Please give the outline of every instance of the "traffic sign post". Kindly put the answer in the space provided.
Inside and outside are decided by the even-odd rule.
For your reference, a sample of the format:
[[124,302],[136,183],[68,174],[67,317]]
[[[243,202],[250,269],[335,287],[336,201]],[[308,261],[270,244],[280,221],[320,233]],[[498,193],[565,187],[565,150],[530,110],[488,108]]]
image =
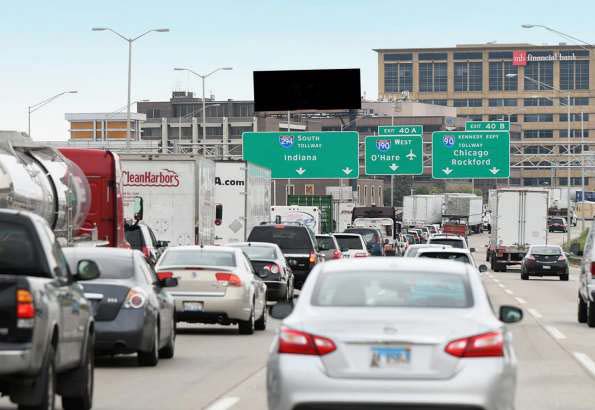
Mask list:
[[370,175],[419,175],[423,174],[423,139],[422,135],[383,135],[381,136],[368,136],[365,140],[365,174]]
[[335,179],[346,178],[350,179],[359,177],[359,133],[352,131],[346,131],[306,132],[293,131],[289,132],[243,132],[243,159],[258,165],[271,169],[272,179]]
[[432,133],[432,177],[436,179],[509,178],[510,174],[510,139],[509,132],[503,131],[490,132],[486,131],[473,132],[465,131],[454,132],[444,131]]
[[467,121],[465,124],[465,131],[510,131],[510,121]]

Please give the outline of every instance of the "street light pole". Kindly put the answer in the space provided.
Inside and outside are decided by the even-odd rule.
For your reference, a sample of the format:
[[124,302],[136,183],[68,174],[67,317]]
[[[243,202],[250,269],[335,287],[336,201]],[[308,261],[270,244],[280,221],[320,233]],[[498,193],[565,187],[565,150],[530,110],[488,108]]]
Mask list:
[[[173,71],[185,71],[190,73],[202,79],[202,144],[206,143],[206,111],[205,88],[205,82],[206,78],[212,75],[221,70],[232,70],[232,67],[220,67],[214,70],[207,74],[200,74],[196,72],[191,69],[182,67],[175,67]],[[196,140],[192,142],[197,142]]]
[[[93,27],[91,31],[109,31],[126,41],[128,44],[128,66],[127,89],[127,110],[126,133],[126,145],[127,151],[130,147],[130,130],[131,114],[130,110],[131,104],[131,75],[132,43],[137,40],[146,35],[152,32],[167,32],[171,31],[168,28],[154,29],[149,30],[135,37],[129,38],[108,27]],[[139,130],[135,128],[137,131]]]
[[79,91],[74,90],[72,91],[66,91],[59,93],[40,102],[27,107],[28,109],[28,134],[31,138],[31,114],[45,106],[61,96],[67,94],[75,94]]

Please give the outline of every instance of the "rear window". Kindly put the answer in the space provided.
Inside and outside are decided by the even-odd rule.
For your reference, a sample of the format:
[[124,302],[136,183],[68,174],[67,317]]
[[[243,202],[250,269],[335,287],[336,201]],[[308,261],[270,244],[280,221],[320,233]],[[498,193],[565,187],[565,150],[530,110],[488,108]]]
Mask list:
[[326,250],[330,250],[335,249],[335,244],[333,240],[333,238],[326,236],[322,237],[317,237],[317,242],[320,248],[321,249]]
[[418,255],[418,257],[428,258],[443,259],[451,260],[465,263],[469,264],[470,260],[467,255],[458,253],[440,252],[424,252]]
[[37,254],[36,245],[29,231],[22,225],[9,222],[0,222],[0,274],[26,275],[35,276],[46,276],[44,270],[40,264],[40,259]]
[[276,259],[277,257],[275,249],[269,246],[242,246],[241,248],[244,252],[250,259],[254,259],[259,260],[259,259],[272,260]]
[[346,236],[336,235],[335,237],[340,247],[340,248],[355,249],[363,249],[363,246],[361,241],[359,237],[353,236]]
[[435,239],[430,239],[430,244],[448,245],[452,246],[454,248],[464,249],[465,247],[464,242],[460,239],[449,239],[445,238],[443,239],[433,238]]
[[140,228],[136,227],[132,227],[130,228],[126,228],[125,235],[127,242],[131,245],[132,249],[141,250],[144,243],[143,236]]
[[380,239],[378,234],[376,231],[369,229],[350,228],[345,230],[345,232],[360,234],[366,243],[370,243],[374,242],[376,243],[380,242]]
[[538,246],[531,248],[531,254],[540,255],[561,255],[562,250],[558,247]]
[[551,220],[551,223],[564,224],[564,220],[559,218],[555,218]]
[[473,302],[470,287],[465,276],[452,274],[425,272],[410,272],[374,271],[372,272],[333,272],[320,275],[312,298],[312,304],[316,306],[329,307],[398,307],[441,308],[466,308],[472,306]]
[[231,252],[207,250],[194,250],[180,249],[181,250],[171,249],[166,251],[159,263],[159,268],[179,266],[195,267],[208,266],[216,266],[235,267],[236,265],[235,255]]
[[277,244],[283,252],[289,253],[294,252],[303,252],[308,253],[313,250],[312,242],[309,234],[306,228],[302,227],[293,227],[282,225],[279,227],[274,227],[270,226],[253,228],[249,236],[248,241],[255,242],[265,242]]
[[114,255],[111,253],[104,255],[85,255],[75,249],[69,249],[64,249],[64,253],[68,261],[71,272],[76,272],[78,263],[80,260],[87,259],[95,261],[99,267],[101,279],[127,279],[133,277],[134,271],[133,259],[131,255]]

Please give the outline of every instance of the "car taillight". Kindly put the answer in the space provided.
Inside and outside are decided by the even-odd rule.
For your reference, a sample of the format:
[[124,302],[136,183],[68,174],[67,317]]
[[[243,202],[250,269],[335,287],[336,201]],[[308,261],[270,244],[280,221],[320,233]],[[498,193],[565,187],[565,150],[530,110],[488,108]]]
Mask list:
[[165,272],[157,272],[157,274],[158,280],[162,281],[173,278],[173,272],[167,271],[163,271]]
[[36,312],[35,307],[33,301],[33,297],[30,291],[22,289],[18,289],[16,292],[16,315],[17,319],[34,319]]
[[531,255],[527,255],[526,258],[527,259],[533,261],[535,261],[535,257]]
[[275,274],[281,273],[280,272],[280,268],[277,264],[273,263],[271,264],[269,264],[265,265],[263,269],[267,270],[272,273]]
[[128,308],[137,309],[143,308],[147,300],[147,295],[142,289],[138,288],[131,288],[128,293],[125,301],[123,305],[124,308]]
[[141,248],[141,250],[146,259],[150,257],[150,253],[149,248],[145,245],[144,244]]
[[566,261],[566,257],[564,255],[560,255],[558,258],[558,261],[562,262]]
[[231,286],[238,287],[242,286],[242,282],[239,276],[235,274],[227,272],[217,272],[215,275],[216,279],[218,282],[222,282],[225,286]]
[[496,332],[490,332],[474,336],[459,339],[449,342],[445,348],[445,352],[453,356],[463,358],[492,357],[501,357],[505,354],[503,350],[504,344],[503,334],[498,331]]
[[332,254],[332,259],[341,259],[342,257],[342,253],[338,250],[334,250]]
[[591,272],[592,278],[594,278],[595,280],[595,262],[592,262],[591,265]]
[[309,262],[311,265],[316,264],[317,260],[317,256],[315,252],[310,252],[309,258]]
[[282,327],[279,336],[279,345],[278,352],[282,354],[295,354],[321,356],[328,354],[336,350],[336,346],[332,340],[327,338],[292,329],[286,327]]

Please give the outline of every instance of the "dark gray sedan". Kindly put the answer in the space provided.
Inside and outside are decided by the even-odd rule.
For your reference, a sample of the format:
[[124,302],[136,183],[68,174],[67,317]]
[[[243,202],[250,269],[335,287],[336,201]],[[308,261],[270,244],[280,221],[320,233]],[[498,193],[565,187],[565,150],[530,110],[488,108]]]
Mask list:
[[177,285],[177,280],[173,278],[158,278],[151,266],[147,263],[142,253],[135,250],[108,248],[69,248],[63,250],[71,267],[76,267],[80,260],[92,260],[99,266],[100,278],[82,283],[87,298],[93,302],[95,318],[96,341],[95,350],[97,354],[126,354],[137,353],[139,364],[145,366],[156,366],[160,357],[168,359],[174,357],[175,340],[174,300],[163,288]]

